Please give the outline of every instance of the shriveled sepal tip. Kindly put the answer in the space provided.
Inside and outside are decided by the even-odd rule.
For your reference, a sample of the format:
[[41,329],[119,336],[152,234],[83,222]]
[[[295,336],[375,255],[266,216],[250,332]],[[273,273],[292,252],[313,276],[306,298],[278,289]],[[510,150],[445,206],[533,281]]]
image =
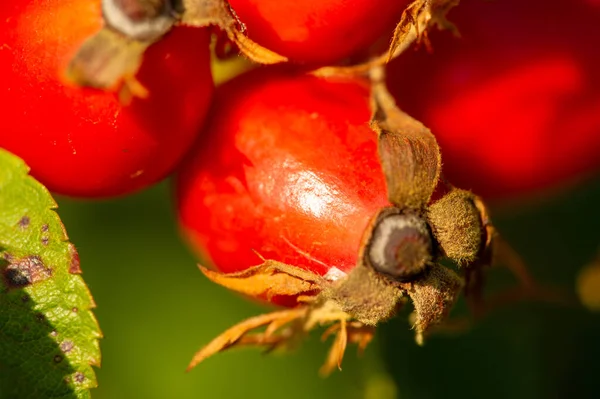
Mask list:
[[427,35],[427,30],[433,23],[439,27],[456,31],[455,26],[446,19],[447,13],[454,7],[458,5],[460,0],[416,0],[408,6],[403,13],[400,20],[395,29],[392,41],[389,48],[386,60],[388,62],[403,52],[412,42],[425,40],[425,44],[429,46]]
[[239,20],[227,2],[223,0],[182,0],[181,24],[196,27],[217,26],[225,32],[231,41],[233,41],[244,55],[253,61],[263,64],[273,64],[287,62],[287,58],[258,44],[246,36],[245,27],[242,21]]
[[462,279],[452,270],[440,265],[432,265],[428,270],[423,277],[409,284],[405,288],[413,303],[415,309],[416,317],[414,326],[415,332],[415,339],[418,344],[422,345],[426,334],[429,329],[445,320],[457,300],[463,285]]
[[[235,325],[221,334],[196,353],[185,371],[189,371],[204,360],[213,355],[235,346],[261,346],[271,349],[287,341],[291,334],[287,330],[280,334],[275,334],[276,330],[280,329],[282,324],[278,322],[283,319],[287,322],[303,318],[306,314],[308,308],[298,308],[279,311],[253,317]],[[248,336],[249,333],[258,328],[267,326],[267,331],[263,333],[259,333]]]

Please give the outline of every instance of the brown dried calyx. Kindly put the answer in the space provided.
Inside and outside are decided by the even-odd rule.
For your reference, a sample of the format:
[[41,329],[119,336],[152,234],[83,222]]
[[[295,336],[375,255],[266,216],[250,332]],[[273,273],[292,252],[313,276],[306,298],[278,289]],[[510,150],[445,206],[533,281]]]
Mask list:
[[454,188],[452,191],[428,207],[428,220],[440,249],[445,256],[453,260],[461,267],[475,262],[482,249],[486,233],[481,218],[480,211],[475,204],[475,196],[470,192]]
[[[260,45],[248,38],[243,21],[240,21],[226,0],[102,0],[102,8],[106,26],[98,33],[86,41],[75,56],[67,70],[66,77],[77,84],[105,89],[121,89],[123,85],[135,86],[130,95],[143,96],[145,92],[137,82],[132,82],[142,62],[142,56],[148,47],[161,38],[175,25],[199,27],[215,26],[221,29],[246,57],[253,61],[263,64],[271,64],[287,62],[287,58]],[[426,30],[435,23],[438,27],[453,28],[444,16],[459,0],[415,0],[406,8],[394,32],[392,41],[386,53],[358,65],[339,67],[327,67],[319,69],[318,74],[340,73],[340,69],[353,73],[358,71],[367,72],[372,66],[381,65],[400,54],[415,41],[426,39]]]
[[171,29],[177,18],[170,1],[166,0],[102,0],[102,10],[105,26],[97,33],[85,41],[69,64],[65,76],[69,80],[79,85],[112,90],[120,91],[122,101],[126,102],[132,97],[146,97],[148,93],[135,77],[141,65],[143,56],[148,47],[161,38]]

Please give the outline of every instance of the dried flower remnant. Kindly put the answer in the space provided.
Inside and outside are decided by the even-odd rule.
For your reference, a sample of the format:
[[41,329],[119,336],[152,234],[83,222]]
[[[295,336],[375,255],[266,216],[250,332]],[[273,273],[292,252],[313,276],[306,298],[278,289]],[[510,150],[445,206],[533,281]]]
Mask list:
[[[288,58],[252,40],[248,35],[245,24],[226,0],[183,0],[179,2],[172,2],[165,0],[102,0],[102,12],[107,25],[95,35],[87,40],[74,57],[67,71],[67,78],[79,85],[114,90],[120,90],[123,101],[128,101],[133,96],[146,97],[148,94],[144,88],[134,77],[140,67],[143,55],[149,46],[159,40],[174,26],[179,25],[197,27],[217,26],[238,49],[250,60],[263,64],[272,64],[288,62]],[[403,12],[392,36],[392,41],[387,51],[373,58],[360,57],[351,70],[365,71],[373,66],[382,65],[405,50],[415,41],[426,40],[426,30],[433,25],[440,27],[453,28],[445,17],[448,11],[457,4],[458,0],[414,0],[409,4],[399,3],[396,7],[403,7]]]

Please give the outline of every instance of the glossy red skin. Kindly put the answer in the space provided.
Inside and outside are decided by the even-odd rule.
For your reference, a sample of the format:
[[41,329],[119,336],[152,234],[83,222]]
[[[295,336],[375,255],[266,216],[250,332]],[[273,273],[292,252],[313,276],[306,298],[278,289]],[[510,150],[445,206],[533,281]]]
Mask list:
[[248,36],[259,44],[291,59],[296,62],[314,64],[331,64],[364,50],[380,38],[389,43],[394,29],[405,8],[411,1],[407,0],[311,0],[292,1],[270,0],[229,0],[230,4],[246,27]]
[[177,177],[177,203],[180,226],[191,245],[203,259],[210,259],[216,267],[225,272],[243,270],[262,263],[260,256],[303,268],[324,275],[334,266],[346,273],[355,266],[362,236],[368,223],[380,207],[388,205],[383,174],[378,159],[374,133],[369,127],[369,90],[364,81],[329,81],[308,76],[289,77],[277,69],[267,68],[243,75],[219,88],[206,130]]
[[131,193],[160,180],[174,168],[194,140],[202,124],[213,90],[209,59],[209,33],[202,29],[178,28],[149,50],[138,77],[151,94],[148,99],[134,99],[129,106],[121,106],[115,94],[64,86],[61,74],[78,45],[101,27],[100,1],[83,0],[6,0],[0,8],[0,84],[0,101],[3,117],[0,123],[0,146],[22,157],[31,167],[33,175],[54,192],[77,197],[106,197]]
[[459,27],[462,38],[454,38],[448,31],[430,34],[434,50],[433,55],[423,51],[404,54],[389,66],[390,89],[403,109],[430,127],[441,145],[446,177],[459,187],[469,189],[486,198],[504,198],[540,192],[594,173],[600,169],[600,61],[598,47],[600,36],[600,8],[583,1],[508,0],[489,2],[471,0],[463,2],[449,14],[449,19]]

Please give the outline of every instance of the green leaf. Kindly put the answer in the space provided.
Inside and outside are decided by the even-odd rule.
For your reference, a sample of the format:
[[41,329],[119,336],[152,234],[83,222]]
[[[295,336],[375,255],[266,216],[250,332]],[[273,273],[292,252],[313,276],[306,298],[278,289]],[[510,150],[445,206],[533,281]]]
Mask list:
[[95,305],[88,289],[80,275],[79,256],[73,244],[69,243],[64,227],[54,209],[58,207],[47,189],[28,175],[28,167],[18,158],[0,148],[0,398],[90,398],[90,388],[97,386],[95,373],[91,365],[100,366],[99,339],[101,335],[98,324],[91,310]]

